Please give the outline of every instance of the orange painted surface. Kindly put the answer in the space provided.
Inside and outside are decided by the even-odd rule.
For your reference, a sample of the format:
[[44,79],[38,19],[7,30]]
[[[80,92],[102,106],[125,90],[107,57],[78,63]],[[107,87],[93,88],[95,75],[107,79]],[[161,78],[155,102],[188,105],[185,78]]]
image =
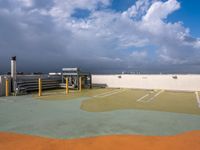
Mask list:
[[191,132],[185,133],[174,136],[152,136],[130,135],[124,135],[102,136],[96,137],[65,140],[55,139],[46,138],[28,135],[24,135],[11,133],[0,133],[0,150],[43,150],[64,150],[62,149],[69,150],[131,150],[135,149],[148,150],[200,150],[200,131],[193,131]]

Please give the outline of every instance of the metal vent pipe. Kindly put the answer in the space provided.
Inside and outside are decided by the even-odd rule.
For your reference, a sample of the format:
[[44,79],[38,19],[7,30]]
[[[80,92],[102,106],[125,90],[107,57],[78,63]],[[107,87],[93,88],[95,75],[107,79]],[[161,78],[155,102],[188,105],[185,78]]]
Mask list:
[[16,74],[17,76],[16,69],[16,56],[13,56],[11,59],[11,71],[12,85],[12,89],[14,93],[16,89]]

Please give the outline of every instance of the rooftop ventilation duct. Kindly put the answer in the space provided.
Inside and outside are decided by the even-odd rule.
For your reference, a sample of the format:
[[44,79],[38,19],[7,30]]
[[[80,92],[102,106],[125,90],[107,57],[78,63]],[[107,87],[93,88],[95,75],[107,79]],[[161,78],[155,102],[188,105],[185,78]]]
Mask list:
[[17,76],[16,69],[16,56],[12,56],[14,57],[11,57],[11,71],[12,85],[12,89],[15,93],[16,87],[16,74]]

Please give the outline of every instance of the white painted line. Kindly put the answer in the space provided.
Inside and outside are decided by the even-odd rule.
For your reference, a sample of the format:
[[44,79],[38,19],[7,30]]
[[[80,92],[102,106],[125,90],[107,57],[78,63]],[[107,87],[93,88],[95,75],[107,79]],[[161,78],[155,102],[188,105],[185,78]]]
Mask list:
[[105,95],[108,94],[118,91],[120,90],[118,88],[117,90],[113,90],[106,92],[98,94],[92,97],[100,97]]
[[55,92],[57,91],[53,92],[42,92],[45,94],[52,94],[61,93],[65,93],[65,91],[61,91]]
[[96,97],[107,94],[108,93],[113,92],[115,90],[110,90],[112,91],[109,91],[95,95],[92,97]]
[[199,109],[200,107],[200,100],[199,96],[198,91],[195,92],[197,102],[198,104]]
[[106,97],[116,94],[126,91],[126,89],[123,90],[114,92],[101,96],[99,97]]
[[150,99],[144,102],[150,102],[151,101],[165,91],[163,90],[162,90],[158,92],[152,97]]
[[65,92],[43,92],[43,95],[52,95],[65,94]]
[[4,99],[0,99],[0,101],[8,101],[8,99],[2,98]]
[[145,101],[143,99],[147,97],[151,94],[155,93],[157,91],[154,90],[152,91],[149,92],[149,93],[138,99],[135,101]]
[[3,98],[4,99],[0,99],[0,101],[7,102],[13,102],[15,101],[11,100]]
[[145,95],[135,101],[140,101],[144,99],[145,98],[151,94],[147,94]]

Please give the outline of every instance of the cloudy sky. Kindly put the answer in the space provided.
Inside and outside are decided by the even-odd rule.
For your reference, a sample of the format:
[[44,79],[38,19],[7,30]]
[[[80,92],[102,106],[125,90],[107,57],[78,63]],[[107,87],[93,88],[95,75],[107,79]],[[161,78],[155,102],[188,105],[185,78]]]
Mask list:
[[62,67],[79,67],[85,70],[95,73],[106,73],[127,71],[149,73],[200,73],[200,32],[199,28],[200,24],[200,1],[196,0],[102,0],[0,0],[0,73],[7,72],[10,70],[9,60],[11,56],[17,55],[17,70],[23,72],[37,72],[35,71],[49,72],[60,71]]

